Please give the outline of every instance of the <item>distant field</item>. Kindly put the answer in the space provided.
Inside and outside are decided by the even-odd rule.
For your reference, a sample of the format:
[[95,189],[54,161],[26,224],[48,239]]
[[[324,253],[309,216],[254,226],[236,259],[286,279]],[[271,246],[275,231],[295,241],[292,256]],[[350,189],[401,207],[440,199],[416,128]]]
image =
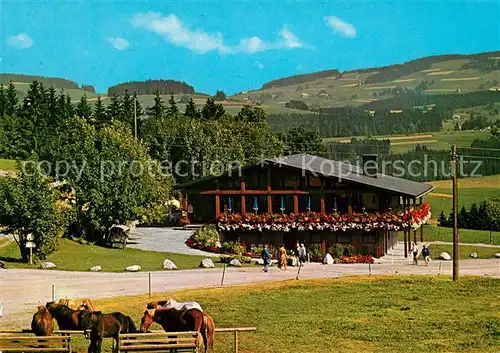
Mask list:
[[[478,206],[481,201],[489,197],[500,197],[500,175],[494,175],[477,178],[466,178],[458,180],[458,197],[459,209],[463,206],[470,207],[471,203],[476,203]],[[437,188],[432,193],[425,196],[424,201],[430,203],[433,218],[437,218],[442,209],[448,217],[452,209],[452,195],[451,180],[441,181],[429,182]]]
[[[452,143],[461,146],[469,146],[476,139],[484,139],[490,136],[489,132],[475,131],[452,131],[450,132],[441,132],[426,134],[394,135],[374,136],[369,138],[384,139],[389,139],[391,142],[391,150],[395,153],[404,153],[415,148],[417,144],[424,145],[429,148],[434,149],[449,149]],[[348,142],[353,138],[368,138],[368,136],[355,136],[351,137],[342,137],[328,138],[324,139],[324,143],[339,142]]]
[[[453,228],[441,227],[431,224],[423,226],[424,238],[424,242],[431,242],[436,241],[449,242],[453,242]],[[490,232],[488,231],[461,229],[459,230],[460,242],[465,243],[479,243],[488,244],[490,241]],[[492,232],[491,235],[492,245],[500,245],[500,232]],[[399,232],[398,235],[399,240],[403,241],[404,237],[403,232]],[[496,252],[500,252],[499,248]]]
[[[459,259],[470,259],[470,255],[472,252],[476,252],[479,259],[488,259],[495,258],[495,254],[500,252],[500,247],[485,247],[477,246],[459,245]],[[429,246],[431,255],[431,259],[438,260],[440,252],[446,252],[452,256],[453,250],[453,246],[451,245],[433,244]]]

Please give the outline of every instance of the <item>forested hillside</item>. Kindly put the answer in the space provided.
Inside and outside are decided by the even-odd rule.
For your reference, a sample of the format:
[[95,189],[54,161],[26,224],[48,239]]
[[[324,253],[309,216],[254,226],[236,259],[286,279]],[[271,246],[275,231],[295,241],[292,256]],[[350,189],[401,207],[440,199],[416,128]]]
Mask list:
[[184,82],[172,80],[148,80],[146,81],[133,81],[122,83],[108,88],[108,95],[110,96],[114,94],[123,95],[127,90],[129,93],[134,92],[139,95],[146,94],[151,95],[156,93],[157,91],[161,94],[175,94],[179,93],[188,94],[194,94],[195,92],[193,87]]

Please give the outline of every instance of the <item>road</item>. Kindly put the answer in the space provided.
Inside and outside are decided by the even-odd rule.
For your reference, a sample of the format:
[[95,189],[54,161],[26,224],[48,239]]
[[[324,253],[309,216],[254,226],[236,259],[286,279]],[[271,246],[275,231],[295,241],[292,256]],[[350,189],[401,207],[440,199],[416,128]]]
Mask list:
[[[88,297],[94,299],[148,293],[148,272],[132,273],[110,273],[72,272],[44,270],[8,269],[0,271],[0,293],[3,298],[3,316],[0,320],[0,326],[8,325],[27,326],[30,318],[37,305],[44,304],[52,299],[52,285],[55,285],[55,299],[63,297]],[[188,288],[220,286],[222,269],[190,270],[151,272],[153,292],[165,292]],[[290,268],[285,272],[273,267],[269,273],[263,273],[260,267],[246,268],[227,268],[223,285],[233,285],[292,279],[296,278],[297,268]],[[387,274],[452,275],[452,262],[435,260],[427,267],[423,265],[414,266],[406,262],[391,262],[387,260],[382,263],[371,265],[371,274]],[[301,269],[300,279],[317,278],[333,278],[339,276],[369,274],[369,266],[365,264],[343,264],[333,265],[307,264]],[[500,260],[485,260],[476,259],[460,261],[460,275],[484,275],[500,278]]]

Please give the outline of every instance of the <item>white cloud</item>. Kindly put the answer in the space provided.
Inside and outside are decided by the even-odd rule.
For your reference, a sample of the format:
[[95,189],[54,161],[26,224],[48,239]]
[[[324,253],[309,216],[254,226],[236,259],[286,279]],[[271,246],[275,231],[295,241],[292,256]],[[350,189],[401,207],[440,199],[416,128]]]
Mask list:
[[264,69],[264,65],[260,62],[259,61],[255,61],[255,66],[256,66],[260,69],[262,69],[260,70]]
[[203,54],[212,51],[216,51],[222,54],[246,53],[251,54],[264,51],[276,49],[293,49],[310,47],[302,42],[285,25],[279,33],[280,38],[275,41],[266,41],[256,36],[240,39],[238,44],[232,46],[225,43],[221,33],[208,33],[201,29],[191,29],[185,24],[174,14],[170,14],[166,16],[155,12],[149,12],[147,13],[137,13],[132,20],[133,25],[138,28],[143,28],[156,33],[161,36],[168,42],[178,46],[187,48],[197,53]]
[[15,35],[8,38],[7,43],[9,45],[15,47],[19,49],[26,49],[30,48],[33,44],[33,40],[32,39],[28,34],[24,33],[20,33],[20,34]]
[[344,21],[337,17],[333,16],[326,16],[325,20],[327,24],[334,32],[346,37],[350,37],[352,38],[356,36],[356,31],[355,27],[351,24]]
[[119,37],[108,37],[107,40],[114,48],[120,51],[123,51],[127,49],[130,45],[129,41],[123,38]]
[[287,48],[302,48],[305,44],[301,42],[296,35],[291,32],[286,25],[285,25],[279,33],[282,38],[282,39],[281,43]]
[[230,53],[231,49],[223,43],[223,39],[221,33],[211,34],[199,29],[192,30],[181,21],[175,14],[171,14],[165,17],[158,13],[152,12],[146,13],[139,13],[135,15],[132,21],[133,25],[139,28],[144,28],[156,33],[163,37],[167,41],[178,46],[185,47],[197,53],[206,53],[212,51],[218,51],[222,54]]

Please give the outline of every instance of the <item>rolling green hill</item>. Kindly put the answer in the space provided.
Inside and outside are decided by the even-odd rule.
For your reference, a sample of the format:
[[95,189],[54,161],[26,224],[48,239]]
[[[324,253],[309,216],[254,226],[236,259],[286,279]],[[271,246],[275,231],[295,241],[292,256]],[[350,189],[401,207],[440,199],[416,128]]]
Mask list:
[[[354,70],[328,76],[311,74],[307,75],[294,76],[273,81],[264,85],[261,89],[252,91],[242,92],[230,98],[245,102],[258,102],[273,109],[283,109],[286,103],[291,100],[301,100],[311,107],[316,108],[336,107],[349,105],[358,106],[368,103],[390,98],[405,89],[419,91],[426,95],[461,93],[485,90],[500,90],[500,51],[470,55],[449,55],[430,57],[414,60],[401,65],[395,65],[379,68]],[[306,83],[303,78],[311,78]],[[294,80],[297,76],[301,81]],[[286,86],[282,83],[291,83]]]

